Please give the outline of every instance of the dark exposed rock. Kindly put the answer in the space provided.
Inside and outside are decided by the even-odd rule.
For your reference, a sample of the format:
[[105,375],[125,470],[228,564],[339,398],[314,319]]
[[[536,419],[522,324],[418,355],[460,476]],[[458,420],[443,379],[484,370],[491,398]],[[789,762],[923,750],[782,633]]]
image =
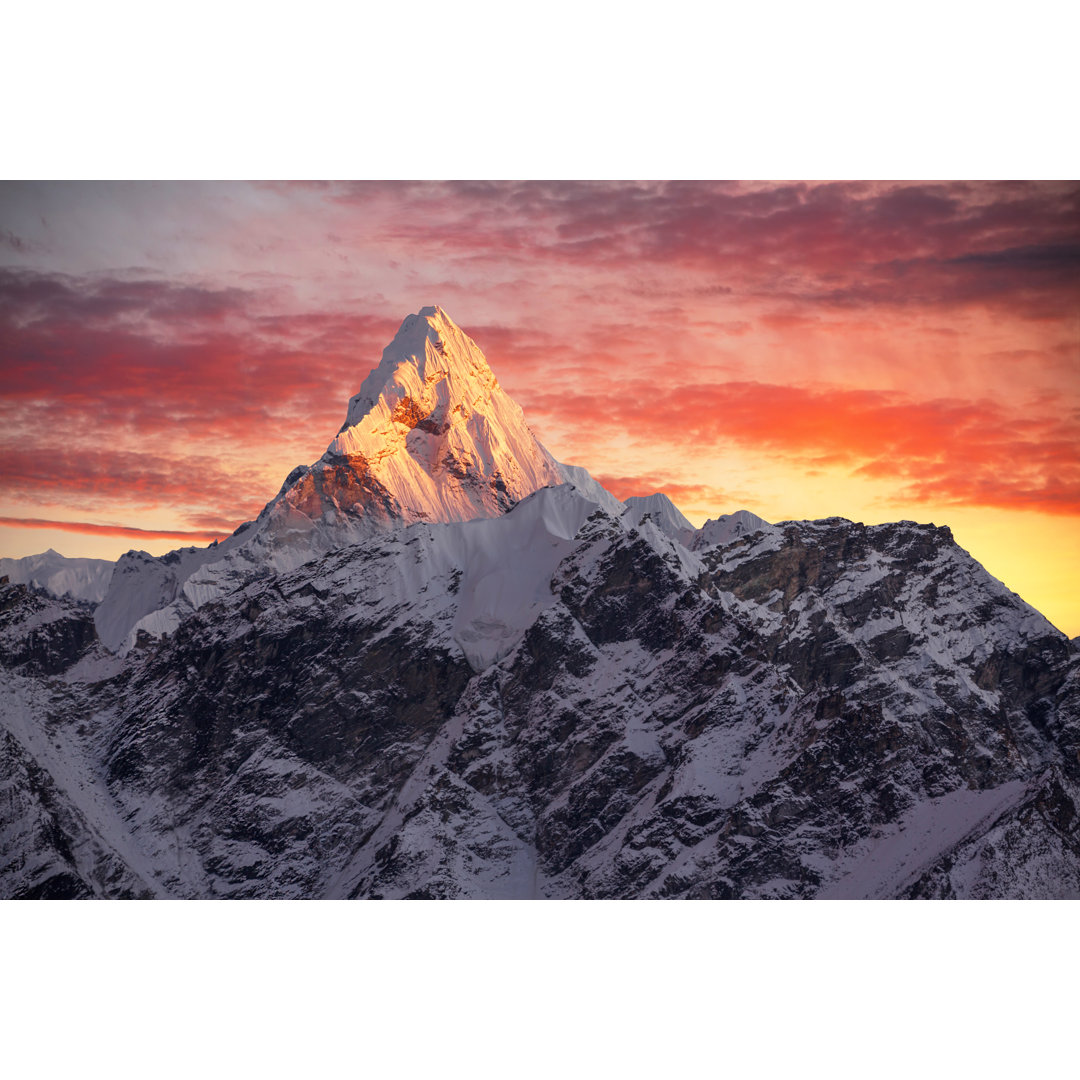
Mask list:
[[82,605],[36,592],[23,585],[0,584],[0,666],[27,674],[57,675],[71,667],[93,647],[97,640],[92,611]]

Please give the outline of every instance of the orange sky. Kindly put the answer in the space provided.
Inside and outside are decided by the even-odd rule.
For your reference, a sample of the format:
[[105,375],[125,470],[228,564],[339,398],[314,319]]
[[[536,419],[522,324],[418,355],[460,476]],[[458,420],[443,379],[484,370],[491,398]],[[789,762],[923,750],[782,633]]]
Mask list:
[[586,466],[619,496],[665,490],[694,522],[745,506],[770,520],[839,515],[870,523],[906,518],[950,525],[959,543],[1072,637],[1080,626],[1080,192],[1077,183],[586,184],[548,183],[356,184],[0,183],[0,479],[0,555],[22,555],[53,547],[65,554],[115,557],[133,545],[159,554],[183,542],[204,543],[256,514],[295,464],[315,461],[340,425],[347,402],[406,314],[439,303],[474,337],[539,436],[559,459]]

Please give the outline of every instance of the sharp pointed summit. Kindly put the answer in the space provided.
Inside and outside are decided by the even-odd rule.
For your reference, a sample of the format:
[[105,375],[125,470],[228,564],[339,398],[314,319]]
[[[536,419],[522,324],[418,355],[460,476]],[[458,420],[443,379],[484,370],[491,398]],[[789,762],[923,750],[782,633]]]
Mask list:
[[282,495],[284,516],[295,512],[312,521],[336,521],[359,516],[376,525],[431,521],[463,521],[500,514],[540,487],[566,482],[556,462],[529,430],[520,407],[503,391],[477,344],[439,307],[427,307],[408,317],[348,406],[347,419],[319,462],[292,475]]

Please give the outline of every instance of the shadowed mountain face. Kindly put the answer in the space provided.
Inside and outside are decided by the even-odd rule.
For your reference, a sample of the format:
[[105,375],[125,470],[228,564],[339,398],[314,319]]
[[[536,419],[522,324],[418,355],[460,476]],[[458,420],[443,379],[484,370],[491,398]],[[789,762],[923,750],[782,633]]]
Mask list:
[[[121,656],[103,648],[87,608],[12,584],[1,585],[0,895],[11,897],[1080,897],[1080,664],[1075,646],[956,546],[948,530],[906,522],[870,528],[840,519],[770,525],[746,513],[724,515],[696,532],[666,499],[634,500],[624,508],[580,471],[556,465],[534,439],[518,473],[499,457],[505,490],[464,458],[467,429],[434,453],[412,435],[444,439],[463,395],[427,378],[458,345],[439,309],[426,309],[402,327],[423,340],[423,354],[370,375],[323,462],[293,475],[254,526],[232,540],[239,555],[222,570],[196,569],[209,586],[182,606],[186,554],[166,566],[178,581],[170,619],[136,633]],[[159,602],[165,562],[154,560],[113,585]],[[377,474],[377,425],[363,426],[382,400],[387,440],[411,460]],[[289,534],[290,559],[275,562],[277,505],[315,524]],[[425,491],[415,467],[444,494],[404,512],[405,476]],[[321,537],[297,563],[298,535]],[[376,490],[375,504],[340,493]]]

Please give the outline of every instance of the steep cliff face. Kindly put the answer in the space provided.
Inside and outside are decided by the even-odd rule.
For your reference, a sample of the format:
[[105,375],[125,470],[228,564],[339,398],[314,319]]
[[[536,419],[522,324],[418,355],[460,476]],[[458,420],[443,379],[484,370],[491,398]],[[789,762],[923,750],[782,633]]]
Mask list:
[[1072,643],[956,546],[948,529],[906,522],[869,527],[841,519],[771,524],[741,510],[694,529],[664,495],[618,502],[582,470],[556,464],[532,437],[473,344],[436,308],[411,317],[350,405],[345,425],[319,463],[295,471],[259,518],[217,548],[125,556],[99,609],[0,584],[0,895],[8,897],[1080,897],[1080,654]]
[[26,675],[57,675],[69,669],[97,644],[91,609],[64,598],[58,598],[0,578],[0,666],[10,671]]

